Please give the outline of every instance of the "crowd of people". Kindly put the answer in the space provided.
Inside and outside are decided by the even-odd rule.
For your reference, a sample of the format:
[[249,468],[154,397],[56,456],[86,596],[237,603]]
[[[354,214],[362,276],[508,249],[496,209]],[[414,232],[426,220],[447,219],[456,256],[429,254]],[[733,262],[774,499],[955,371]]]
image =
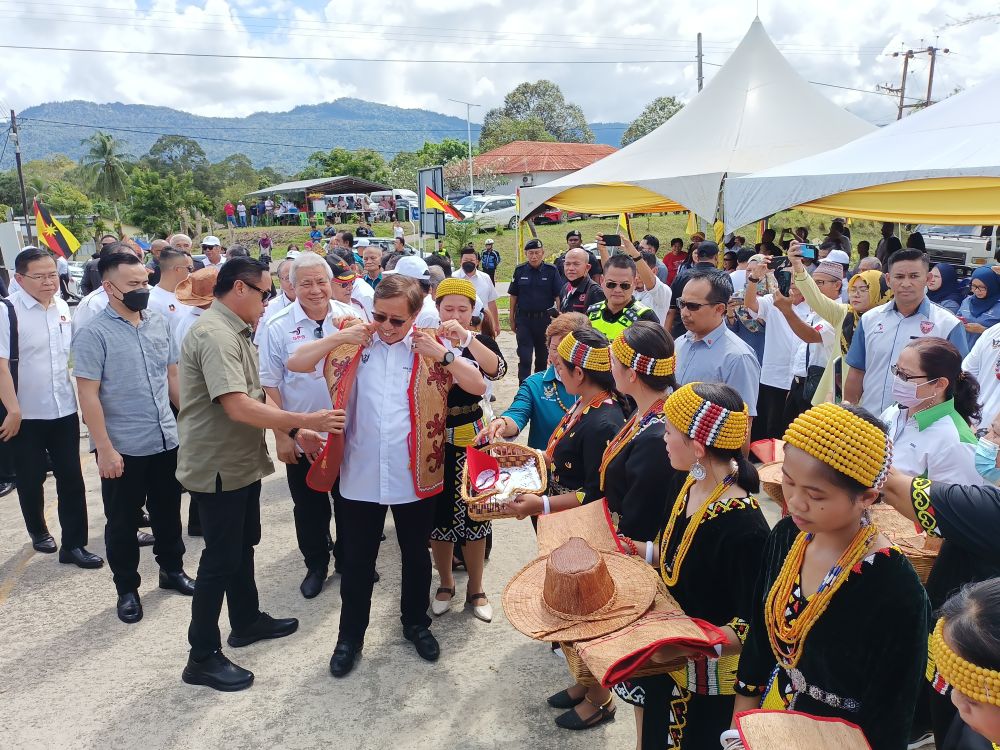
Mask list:
[[[940,750],[987,747],[1000,740],[999,576],[1000,474],[1000,267],[978,269],[964,294],[954,268],[930,263],[916,235],[903,246],[887,223],[875,253],[853,247],[844,222],[814,245],[803,227],[781,235],[767,229],[755,247],[734,236],[721,247],[699,233],[661,253],[659,238],[598,235],[589,250],[574,229],[552,264],[540,239],[530,239],[509,286],[509,327],[517,341],[517,394],[502,411],[493,390],[509,369],[501,346],[494,243],[463,248],[456,258],[410,254],[402,237],[388,253],[341,230],[273,264],[209,235],[200,240],[205,262],[195,262],[192,238],[179,234],[154,242],[148,263],[137,246],[108,235],[84,275],[92,288],[73,314],[61,297],[57,261],[46,249],[26,248],[17,256],[11,290],[0,310],[0,470],[14,482],[32,546],[80,568],[101,568],[106,561],[88,549],[87,505],[79,448],[82,416],[101,479],[107,557],[122,623],[142,620],[140,546],[153,546],[159,586],[193,598],[183,681],[228,692],[249,688],[255,676],[224,654],[219,623],[224,600],[228,605],[230,650],[294,634],[299,621],[264,613],[254,576],[254,549],[261,539],[260,482],[274,471],[264,432],[273,432],[277,458],[285,466],[306,599],[319,597],[334,573],[340,576],[340,626],[329,669],[339,679],[354,671],[365,643],[386,514],[391,511],[402,560],[399,575],[402,634],[428,662],[445,654],[430,627],[454,607],[457,566],[469,573],[461,602],[483,623],[495,619],[491,596],[503,584],[485,574],[492,545],[491,522],[472,519],[462,496],[466,448],[526,436],[549,464],[548,491],[514,497],[511,514],[523,520],[605,500],[623,550],[651,565],[683,611],[725,634],[713,658],[671,645],[652,655],[671,670],[602,688],[576,683],[548,697],[560,731],[585,730],[615,718],[617,700],[634,706],[637,748],[740,748],[733,715],[761,707],[843,719],[861,728],[873,750],[919,747],[932,733]],[[871,516],[882,501],[944,542],[926,584]],[[784,439],[783,517],[772,529],[764,518],[751,442]],[[205,539],[195,577],[184,568],[182,494],[190,494],[187,532]],[[45,524],[43,485],[49,470],[55,475],[61,539],[58,545]]]

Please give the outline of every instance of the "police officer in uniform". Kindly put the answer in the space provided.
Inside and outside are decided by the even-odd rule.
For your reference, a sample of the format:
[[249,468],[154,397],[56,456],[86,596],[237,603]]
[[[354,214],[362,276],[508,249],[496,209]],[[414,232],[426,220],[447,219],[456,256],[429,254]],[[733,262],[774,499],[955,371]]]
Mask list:
[[588,309],[587,314],[592,326],[612,341],[623,331],[637,321],[642,320],[660,324],[660,320],[651,308],[635,300],[633,293],[636,287],[637,269],[635,261],[627,255],[614,255],[609,258],[604,268],[603,289],[606,300],[593,305]]
[[589,257],[590,268],[588,273],[591,279],[596,283],[600,284],[604,272],[601,260],[591,251],[583,248],[582,234],[579,230],[573,229],[566,234],[567,250],[555,260],[555,265],[559,272],[562,280],[566,280],[564,272],[564,262],[567,253],[575,249],[584,249]]
[[545,331],[554,310],[559,303],[560,277],[554,265],[544,262],[544,250],[541,240],[531,239],[524,246],[527,262],[515,267],[508,290],[509,296],[511,329],[516,335],[519,362],[518,367],[519,382],[523,382],[532,372],[532,361],[534,358],[534,371],[543,371],[547,365],[547,351]]
[[561,291],[559,309],[560,313],[574,312],[585,313],[593,305],[606,300],[602,288],[591,279],[589,275],[590,266],[588,253],[582,248],[576,248],[567,252],[564,257],[563,272],[566,282]]

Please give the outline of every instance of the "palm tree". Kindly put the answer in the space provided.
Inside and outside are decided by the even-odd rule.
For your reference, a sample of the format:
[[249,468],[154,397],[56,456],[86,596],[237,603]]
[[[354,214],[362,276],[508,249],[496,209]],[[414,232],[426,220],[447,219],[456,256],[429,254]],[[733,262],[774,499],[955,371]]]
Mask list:
[[89,147],[88,151],[81,159],[81,167],[86,176],[94,183],[95,192],[113,202],[117,219],[118,215],[118,203],[125,198],[128,176],[125,165],[131,158],[124,150],[124,145],[110,134],[98,131],[80,143]]

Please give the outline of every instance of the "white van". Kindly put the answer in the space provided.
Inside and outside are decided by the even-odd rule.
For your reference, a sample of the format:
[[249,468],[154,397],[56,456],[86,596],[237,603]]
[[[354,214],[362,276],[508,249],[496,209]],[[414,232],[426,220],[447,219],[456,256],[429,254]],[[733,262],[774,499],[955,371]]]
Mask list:
[[384,198],[393,197],[398,201],[403,200],[407,201],[412,205],[416,205],[418,196],[414,191],[403,189],[393,189],[391,190],[379,191],[371,193],[370,197],[373,202],[378,203]]

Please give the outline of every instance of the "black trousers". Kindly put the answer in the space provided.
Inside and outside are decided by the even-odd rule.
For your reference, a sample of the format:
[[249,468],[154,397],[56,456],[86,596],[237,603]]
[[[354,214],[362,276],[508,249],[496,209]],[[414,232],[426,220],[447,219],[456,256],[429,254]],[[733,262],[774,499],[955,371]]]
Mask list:
[[254,576],[254,547],[261,539],[260,510],[261,481],[236,490],[221,491],[221,481],[217,480],[217,493],[192,493],[198,500],[205,548],[202,553],[197,574],[197,583],[192,603],[192,618],[188,633],[192,658],[200,661],[222,647],[218,624],[224,596],[227,601],[230,625],[234,631],[246,628],[259,618],[259,599]]
[[788,391],[782,389],[760,383],[757,406],[757,414],[753,421],[751,432],[751,440],[754,441],[767,438],[781,438],[788,424],[784,419]]
[[545,331],[552,319],[545,313],[522,313],[518,312],[516,316],[516,335],[518,362],[518,373],[519,383],[523,381],[534,372],[543,371],[547,366],[547,359],[548,355],[545,338]]
[[22,421],[18,435],[11,440],[17,467],[16,485],[22,513],[28,533],[37,534],[48,533],[44,514],[44,483],[48,469],[48,459],[51,458],[56,486],[62,546],[70,549],[86,546],[88,531],[86,499],[79,452],[80,426],[78,415],[74,414],[51,420],[26,419]]
[[[806,382],[806,377],[797,377],[794,378],[786,400],[782,420],[786,427],[800,415],[812,406],[811,402],[806,399],[804,393]],[[784,435],[784,429],[782,435],[776,436],[780,438]]]
[[427,544],[433,524],[435,504],[427,499],[389,506],[341,498],[338,521],[340,552],[338,562],[342,568],[341,589],[341,616],[338,640],[362,645],[369,620],[376,562],[387,510],[391,509],[402,559],[400,608],[403,628],[416,626],[429,627],[431,620],[427,613],[432,573],[431,559]]
[[306,477],[311,465],[306,456],[300,456],[297,464],[286,464],[286,472],[289,489],[293,502],[293,512],[297,542],[308,570],[327,570],[330,562],[330,553],[327,538],[330,531],[331,518],[336,519],[338,501],[334,498],[333,512],[331,512],[331,493],[318,492],[310,488],[306,483]]
[[105,540],[108,562],[118,594],[137,591],[141,581],[138,571],[139,552],[136,517],[145,499],[155,540],[152,551],[160,568],[171,573],[182,570],[185,547],[182,540],[180,511],[181,499],[181,487],[175,477],[178,450],[174,449],[147,456],[133,456],[123,455],[124,469],[122,476],[114,479],[102,479],[102,495],[106,519]]

